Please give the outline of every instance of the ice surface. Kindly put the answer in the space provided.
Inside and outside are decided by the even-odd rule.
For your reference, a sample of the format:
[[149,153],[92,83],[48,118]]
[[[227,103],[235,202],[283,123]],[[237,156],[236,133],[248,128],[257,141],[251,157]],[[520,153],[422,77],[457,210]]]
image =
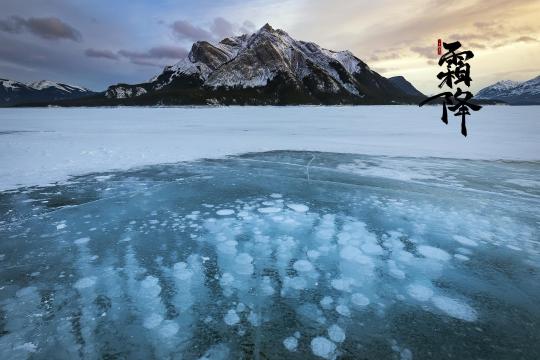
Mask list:
[[[44,185],[58,181],[66,181],[70,176],[121,169],[125,170],[137,166],[183,161],[260,151],[281,150],[314,150],[379,155],[471,159],[540,160],[538,108],[533,106],[512,107],[486,106],[475,115],[469,126],[469,138],[456,137],[457,122],[445,126],[440,123],[441,110],[439,106],[348,106],[344,107],[219,107],[197,108],[58,108],[0,109],[0,190],[16,188],[20,186]],[[428,181],[443,175],[451,182],[450,176],[436,159],[430,161],[431,166],[420,166],[414,161],[406,161],[380,157],[373,163],[366,163],[364,158],[341,166],[343,170],[396,179],[416,181]],[[538,178],[525,178],[517,173],[510,173],[500,182],[513,181],[526,187],[533,182],[538,189]]]
[[[503,179],[539,178],[540,168],[537,162],[518,162],[393,158],[393,167],[414,167],[435,175],[418,179],[399,179],[347,170],[347,165],[378,166],[388,158],[348,154],[300,152],[268,152],[224,159],[156,166],[72,178],[69,184],[17,189],[0,193],[0,359],[137,358],[234,359],[243,358],[292,359],[341,358],[397,359],[426,358],[511,358],[536,359],[540,349],[540,262],[538,188],[519,185]],[[311,161],[309,182],[306,175],[306,164]],[[259,212],[270,207],[278,212]]]

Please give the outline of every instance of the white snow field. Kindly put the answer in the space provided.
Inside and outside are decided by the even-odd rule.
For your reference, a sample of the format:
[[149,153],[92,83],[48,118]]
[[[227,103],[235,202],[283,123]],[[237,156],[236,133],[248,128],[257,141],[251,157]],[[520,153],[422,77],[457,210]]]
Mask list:
[[440,107],[333,107],[273,108],[0,109],[1,180],[0,203],[0,359],[377,359],[539,359],[540,348],[540,173],[537,107],[486,107],[469,120],[470,137],[464,140],[455,121],[446,127],[439,119]]
[[447,127],[440,121],[441,106],[359,106],[354,107],[214,107],[192,108],[60,108],[0,109],[0,190],[67,180],[70,175],[117,169],[126,169],[137,166],[223,156],[250,152],[274,150],[306,150],[379,155],[479,159],[505,159],[540,160],[540,132],[539,107],[485,106],[481,111],[473,113],[468,119],[469,137],[464,139],[459,133],[459,124],[457,118],[451,120]]

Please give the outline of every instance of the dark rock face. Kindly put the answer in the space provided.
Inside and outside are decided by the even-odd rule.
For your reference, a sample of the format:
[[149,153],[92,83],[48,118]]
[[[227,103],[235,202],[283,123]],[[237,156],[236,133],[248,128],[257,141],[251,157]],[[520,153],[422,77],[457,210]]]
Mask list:
[[165,68],[163,72],[146,83],[134,85],[121,84],[109,87],[105,94],[109,102],[129,105],[176,104],[234,104],[247,105],[270,104],[282,105],[289,104],[371,104],[415,103],[424,96],[420,92],[413,93],[405,91],[388,79],[371,70],[367,65],[348,51],[337,52],[325,49],[311,42],[298,41],[292,38],[285,32],[267,24],[253,34],[227,38],[215,44],[204,41],[196,42],[187,57],[176,64]]

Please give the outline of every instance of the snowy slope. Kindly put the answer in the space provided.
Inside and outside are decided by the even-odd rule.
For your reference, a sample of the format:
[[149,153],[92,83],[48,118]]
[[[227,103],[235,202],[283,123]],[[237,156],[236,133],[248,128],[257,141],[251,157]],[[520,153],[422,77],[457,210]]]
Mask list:
[[95,108],[0,109],[0,190],[23,185],[32,185],[64,180],[73,175],[152,164],[173,162],[249,152],[275,150],[312,150],[380,155],[485,159],[540,160],[538,109],[534,107],[512,107],[486,106],[468,121],[469,138],[459,136],[457,122],[445,126],[440,122],[441,108],[436,106],[420,108],[416,106],[368,106],[364,107],[217,107],[195,108]]
[[536,104],[540,104],[540,75],[530,80],[523,82],[517,82],[508,80],[500,81],[479,91],[476,97],[480,99],[500,100],[508,103],[517,105]]

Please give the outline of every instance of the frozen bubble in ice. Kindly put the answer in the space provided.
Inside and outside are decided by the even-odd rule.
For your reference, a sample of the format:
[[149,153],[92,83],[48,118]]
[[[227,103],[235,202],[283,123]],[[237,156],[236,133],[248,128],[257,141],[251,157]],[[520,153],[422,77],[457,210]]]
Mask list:
[[350,317],[350,309],[345,305],[341,304],[336,306],[336,313],[337,311],[340,315],[348,317],[349,315]]
[[74,241],[74,243],[78,245],[82,245],[87,243],[91,240],[90,239],[89,237],[82,237],[84,238],[80,238]]
[[364,254],[358,248],[351,246],[345,246],[340,252],[340,257],[346,260],[356,262],[360,264],[363,264],[367,265],[372,264],[372,259]]
[[471,322],[477,320],[477,314],[475,310],[465,303],[461,302],[458,300],[443,296],[435,296],[431,299],[435,306],[444,312],[448,315],[455,318]]
[[473,253],[470,249],[461,247],[460,247],[456,249],[456,251],[462,254],[468,255],[472,255]]
[[264,214],[276,213],[280,211],[281,211],[281,209],[276,207],[264,207],[262,208],[258,208],[257,211]]
[[404,348],[400,353],[400,360],[413,360],[413,355],[410,349]]
[[28,286],[30,287],[27,287],[20,289],[16,292],[16,296],[20,298],[23,298],[32,296],[37,293],[37,288],[33,286]]
[[241,302],[237,304],[237,306],[236,311],[241,313],[242,312],[246,309],[246,306]]
[[15,346],[14,349],[15,350],[21,350],[30,353],[32,353],[36,352],[37,348],[37,347],[34,343],[30,342],[27,342],[20,345]]
[[187,264],[184,262],[180,262],[175,264],[173,268],[174,276],[180,280],[187,280],[191,278],[193,274],[192,270],[187,269]]
[[334,342],[340,343],[344,341],[346,337],[344,332],[341,327],[340,327],[336,324],[332,325],[328,328],[328,335],[330,339]]
[[231,326],[236,324],[241,320],[234,309],[230,309],[224,317],[224,320],[227,325]]
[[96,281],[96,277],[92,276],[88,277],[86,277],[78,280],[74,285],[75,288],[78,289],[82,289],[90,287],[95,285]]
[[164,321],[164,323],[159,330],[160,335],[167,338],[174,336],[178,332],[179,328],[178,324],[170,320],[166,321]]
[[160,281],[155,277],[151,276],[147,276],[144,280],[141,281],[141,287],[145,294],[146,295],[151,297],[155,297],[159,295],[161,291],[161,288],[158,283]]
[[56,224],[56,229],[59,230],[66,228],[67,225],[65,223],[61,223],[57,225]]
[[144,319],[143,324],[144,327],[148,329],[152,329],[160,325],[163,320],[163,317],[155,312]]
[[448,261],[451,257],[447,252],[439,248],[434,247],[426,245],[422,245],[418,247],[418,252],[422,255],[428,258],[441,261]]
[[310,260],[315,260],[320,256],[320,252],[316,250],[308,250],[307,253],[308,258],[312,259]]
[[334,357],[334,353],[336,350],[336,345],[325,337],[315,337],[311,342],[311,348],[314,355],[321,357],[325,359],[330,359]]
[[232,285],[235,279],[233,275],[229,273],[223,273],[223,274],[220,280],[220,285],[226,287],[224,286],[228,286]]
[[351,297],[351,299],[352,303],[358,306],[366,306],[370,304],[370,300],[364,295],[360,293],[354,293]]
[[249,322],[250,322],[252,326],[256,326],[255,327],[260,325],[260,321],[259,317],[255,312],[251,311],[247,318]]
[[463,245],[470,246],[478,246],[478,243],[466,237],[458,235],[454,235],[453,238],[458,242]]
[[297,260],[293,265],[293,267],[296,271],[301,272],[308,272],[313,270],[314,268],[310,261],[304,260]]
[[320,304],[324,309],[328,309],[327,310],[332,308],[333,300],[330,296],[326,296],[321,299]]
[[352,285],[353,281],[352,279],[346,278],[341,278],[337,279],[333,279],[331,282],[331,286],[337,290],[343,291],[347,291],[346,292],[350,291],[350,286]]
[[419,284],[412,284],[407,287],[407,293],[413,298],[419,301],[426,301],[430,299],[433,295],[434,293],[432,289],[423,285]]
[[514,245],[509,244],[505,246],[508,248],[516,251],[522,251],[522,249],[521,248]]
[[282,198],[282,195],[278,193],[274,193],[269,196],[276,199]]
[[454,257],[459,260],[463,261],[467,261],[471,259],[470,258],[464,255],[460,254],[455,254]]
[[295,331],[293,335],[295,338],[300,339],[301,335],[299,331]]
[[370,243],[363,244],[361,247],[362,251],[368,254],[375,255],[379,255],[383,254],[383,250],[379,245],[375,243],[369,242]]
[[298,277],[289,277],[285,278],[285,286],[287,286],[297,290],[302,290],[306,288],[307,286],[307,280],[302,277],[296,276]]
[[239,274],[248,275],[253,273],[254,269],[252,264],[253,260],[253,257],[247,253],[241,253],[236,256],[235,261],[235,271]]
[[297,349],[298,344],[298,340],[294,337],[288,337],[283,340],[283,344],[288,351],[296,351]]
[[301,204],[287,204],[287,207],[297,212],[303,213],[308,211],[309,209],[309,207],[305,205]]
[[216,214],[222,216],[226,216],[231,215],[235,213],[235,211],[231,209],[221,209],[216,211]]
[[226,360],[230,358],[229,354],[230,352],[229,348],[226,345],[222,344],[216,344],[218,345],[214,345],[208,349],[205,353],[199,360]]

